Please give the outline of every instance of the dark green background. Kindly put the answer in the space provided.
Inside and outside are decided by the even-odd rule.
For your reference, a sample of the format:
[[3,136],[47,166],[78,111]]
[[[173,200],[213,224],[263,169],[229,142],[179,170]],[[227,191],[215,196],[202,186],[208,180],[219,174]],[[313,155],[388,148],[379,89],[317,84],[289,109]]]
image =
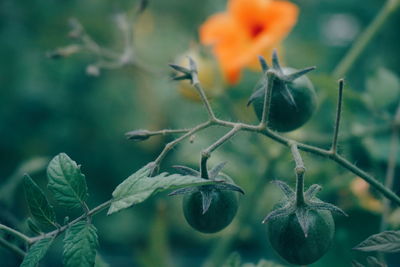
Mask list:
[[[51,158],[60,152],[65,152],[80,164],[86,176],[90,194],[89,205],[92,207],[110,198],[113,188],[129,175],[156,157],[170,137],[157,138],[141,143],[135,143],[125,139],[124,132],[140,128],[152,130],[193,126],[207,117],[201,105],[182,98],[169,78],[170,72],[167,65],[188,48],[191,42],[197,39],[197,29],[208,16],[224,9],[225,1],[203,1],[153,0],[136,25],[137,37],[134,42],[137,56],[143,64],[156,71],[148,73],[131,66],[102,72],[99,77],[88,76],[85,72],[86,66],[95,61],[92,55],[83,53],[64,59],[52,60],[44,56],[47,52],[71,43],[67,37],[69,17],[75,17],[84,25],[87,31],[99,44],[121,50],[121,37],[114,24],[113,17],[116,13],[133,11],[137,3],[133,1],[0,0],[0,185],[10,184],[11,179],[18,180],[22,171],[14,173],[23,162],[39,157]],[[168,198],[165,193],[152,198],[144,203],[112,216],[98,215],[94,221],[99,230],[101,256],[112,266],[201,266],[212,254],[215,259],[223,259],[233,251],[239,251],[244,261],[255,262],[262,258],[280,261],[267,242],[266,227],[259,223],[281,196],[276,187],[268,182],[273,179],[282,179],[294,185],[293,162],[287,149],[264,138],[244,133],[235,137],[212,156],[209,164],[214,165],[222,161],[229,161],[225,170],[247,193],[243,198],[238,217],[226,230],[214,235],[203,235],[192,230],[183,219],[179,198]],[[308,0],[296,1],[301,11],[298,23],[284,43],[285,64],[298,68],[314,65],[318,67],[310,78],[314,81],[320,102],[316,116],[302,129],[291,134],[295,138],[327,148],[333,125],[336,94],[336,81],[328,76],[355,39],[376,15],[384,1],[376,0],[334,1]],[[379,69],[384,68],[394,75],[400,76],[399,35],[400,13],[396,12],[371,42],[345,78],[347,82],[343,122],[343,135],[352,135],[354,128],[364,126],[379,128],[387,124],[395,109],[398,98],[386,100],[384,92],[379,92],[387,79],[377,79],[373,100],[383,99],[384,106],[367,106],[363,100],[367,94],[367,81],[378,75]],[[307,169],[306,185],[319,182],[324,188],[320,195],[322,199],[340,206],[349,214],[348,218],[336,216],[337,229],[333,247],[328,254],[312,266],[349,266],[352,259],[364,260],[366,254],[352,252],[351,248],[369,236],[379,231],[380,215],[362,207],[348,186],[355,177],[334,163],[318,157],[303,155]],[[341,144],[340,151],[354,163],[379,177],[384,177],[389,144],[389,133],[385,131],[377,136],[351,138]],[[255,122],[255,115],[244,106],[253,89],[259,74],[246,71],[240,83],[212,102],[217,114],[225,119]],[[172,172],[171,165],[184,164],[196,167],[201,151],[224,133],[225,129],[214,129],[196,135],[194,143],[184,142],[170,153],[161,168]],[[28,231],[24,222],[28,214],[21,186],[17,186],[15,191],[6,191],[1,197],[0,222]],[[341,27],[354,29],[354,36],[340,38],[328,31],[329,21],[339,14],[339,22],[349,23]],[[57,242],[43,261],[43,266],[57,266],[61,264],[61,242]],[[18,258],[0,247],[0,261],[3,266],[17,266]],[[45,188],[45,171],[32,173],[33,179]],[[67,211],[59,209],[59,219],[62,223]],[[214,248],[224,246],[227,252],[221,253]]]

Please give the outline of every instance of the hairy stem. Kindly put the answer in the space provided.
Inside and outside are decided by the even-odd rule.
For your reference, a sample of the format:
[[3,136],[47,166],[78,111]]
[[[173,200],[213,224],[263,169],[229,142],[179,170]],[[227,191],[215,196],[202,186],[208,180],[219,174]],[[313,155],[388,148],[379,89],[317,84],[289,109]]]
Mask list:
[[343,93],[344,81],[345,80],[341,79],[339,81],[339,88],[337,105],[336,116],[335,124],[334,129],[333,139],[331,148],[331,152],[334,154],[338,153],[337,152],[337,147],[338,137],[340,125],[341,116],[343,97]]
[[211,155],[211,153],[235,135],[241,129],[240,126],[236,126],[231,129],[228,133],[223,136],[210,146],[202,151],[201,156],[200,167],[201,173],[201,177],[205,179],[208,179],[207,161]]
[[333,76],[339,78],[344,76],[354,64],[366,47],[370,41],[374,38],[376,34],[381,28],[386,21],[394,12],[400,5],[400,0],[387,0],[386,2],[372,22],[368,26],[360,35],[347,53],[337,65],[333,72]]
[[176,145],[185,139],[197,132],[203,129],[210,127],[212,124],[211,120],[198,125],[187,132],[183,135],[176,139],[166,144],[164,148],[154,162],[155,164],[155,169],[158,168],[161,162],[165,157],[170,150]]
[[296,143],[292,142],[289,144],[296,165],[295,167],[296,181],[296,205],[299,206],[303,206],[304,204],[304,181],[305,167]]
[[269,117],[271,100],[272,96],[272,92],[275,79],[275,73],[272,71],[267,71],[266,73],[266,77],[268,84],[266,88],[265,87],[266,92],[264,93],[263,110],[262,116],[260,124],[261,127],[266,127]]
[[51,232],[46,233],[35,237],[30,238],[31,243],[33,243],[45,238],[51,237],[55,237],[57,236],[78,222],[88,218],[98,213],[107,208],[111,205],[111,200],[109,200],[105,202],[90,210],[86,213],[77,218],[70,222]]
[[0,224],[0,231],[4,231],[16,237],[29,244],[32,243],[32,239],[20,232],[14,229],[2,224]]

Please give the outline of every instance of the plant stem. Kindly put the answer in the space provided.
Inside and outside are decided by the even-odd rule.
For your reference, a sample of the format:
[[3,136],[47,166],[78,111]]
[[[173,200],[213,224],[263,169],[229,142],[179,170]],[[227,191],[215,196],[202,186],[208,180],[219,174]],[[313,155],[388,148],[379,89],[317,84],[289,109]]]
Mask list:
[[2,230],[16,237],[17,237],[23,241],[29,244],[32,243],[32,239],[20,232],[5,225],[1,224],[0,225],[0,231]]
[[272,92],[275,79],[275,73],[271,70],[269,70],[266,72],[267,86],[265,89],[266,90],[264,94],[263,108],[262,119],[261,117],[260,127],[266,127],[269,117],[271,100],[272,96]]
[[236,126],[231,129],[228,133],[223,136],[214,143],[207,148],[202,151],[201,156],[200,167],[201,173],[201,177],[205,179],[208,179],[207,161],[211,155],[211,153],[235,135],[241,129],[240,126]]
[[299,206],[303,206],[304,204],[304,181],[305,167],[296,143],[292,142],[289,144],[296,165],[295,167],[296,181],[296,205]]
[[55,237],[57,236],[66,230],[70,227],[78,222],[94,215],[100,212],[105,209],[111,205],[112,200],[109,200],[105,202],[90,210],[86,213],[82,215],[70,222],[51,232],[45,233],[45,234],[30,238],[31,243],[33,243],[45,238],[51,237]]
[[333,76],[337,78],[345,77],[344,76],[354,64],[366,47],[389,17],[399,6],[399,0],[387,0],[386,2],[372,22],[368,26],[360,35],[347,53],[337,65],[333,72]]
[[210,120],[212,120],[212,121],[216,119],[216,117],[207,98],[204,90],[201,85],[199,80],[198,75],[197,67],[193,59],[189,58],[190,64],[191,75],[192,83],[195,88],[199,94],[204,105],[208,113]]
[[8,249],[16,254],[22,258],[24,258],[26,254],[23,250],[13,244],[10,243],[6,240],[2,238],[0,238],[0,245]]
[[166,144],[164,148],[154,162],[156,168],[154,169],[158,168],[161,162],[169,151],[176,145],[188,137],[201,130],[210,127],[212,124],[211,120],[206,122],[202,123],[193,128],[189,131],[185,133],[185,134],[174,140]]
[[337,152],[337,146],[339,130],[340,126],[341,114],[343,98],[343,93],[344,81],[345,80],[341,79],[339,81],[339,88],[337,105],[336,118],[335,122],[333,138],[332,145],[330,151],[334,154],[338,153]]

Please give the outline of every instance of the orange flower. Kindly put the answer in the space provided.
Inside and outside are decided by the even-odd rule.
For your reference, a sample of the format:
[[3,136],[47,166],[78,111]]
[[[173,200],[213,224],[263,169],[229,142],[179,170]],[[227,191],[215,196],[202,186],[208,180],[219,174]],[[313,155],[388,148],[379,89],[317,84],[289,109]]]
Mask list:
[[257,64],[257,55],[265,55],[269,58],[273,50],[286,36],[295,24],[297,20],[298,10],[297,6],[287,1],[263,0],[229,0],[226,12],[216,14],[210,17],[200,28],[200,40],[203,44],[213,46],[213,50],[218,60],[228,82],[232,84],[236,83],[240,77],[240,72],[243,67],[250,66]]

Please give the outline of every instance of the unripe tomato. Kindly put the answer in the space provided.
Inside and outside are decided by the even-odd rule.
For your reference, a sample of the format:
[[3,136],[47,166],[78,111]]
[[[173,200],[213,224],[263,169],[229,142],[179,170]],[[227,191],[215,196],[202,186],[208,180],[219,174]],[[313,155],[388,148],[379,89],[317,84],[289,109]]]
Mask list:
[[213,188],[208,192],[211,196],[211,203],[207,211],[203,215],[203,200],[202,193],[199,191],[185,195],[183,199],[183,207],[184,215],[188,223],[195,229],[204,233],[214,233],[220,231],[230,224],[236,214],[238,207],[238,200],[237,195],[235,192],[228,190],[221,190]]
[[324,210],[310,210],[307,219],[309,222],[308,234],[306,238],[295,213],[289,214],[291,215],[271,218],[268,223],[268,234],[269,240],[272,246],[279,255],[290,263],[298,265],[308,265],[320,259],[328,250],[332,242],[335,228],[333,219],[330,211]]
[[[311,117],[316,109],[317,103],[315,90],[310,80],[304,75],[291,82],[287,82],[283,81],[278,78],[275,79],[272,94],[269,119],[268,120],[268,127],[280,132],[286,132],[294,130],[305,124]],[[256,114],[259,120],[261,120],[263,110],[264,92],[264,88],[261,88],[254,93],[251,97],[249,103],[252,103]],[[296,72],[296,70],[291,68],[282,68],[283,74],[287,75]],[[290,102],[285,94],[286,93],[285,84],[287,85],[288,90],[292,96],[294,101],[294,104]]]

